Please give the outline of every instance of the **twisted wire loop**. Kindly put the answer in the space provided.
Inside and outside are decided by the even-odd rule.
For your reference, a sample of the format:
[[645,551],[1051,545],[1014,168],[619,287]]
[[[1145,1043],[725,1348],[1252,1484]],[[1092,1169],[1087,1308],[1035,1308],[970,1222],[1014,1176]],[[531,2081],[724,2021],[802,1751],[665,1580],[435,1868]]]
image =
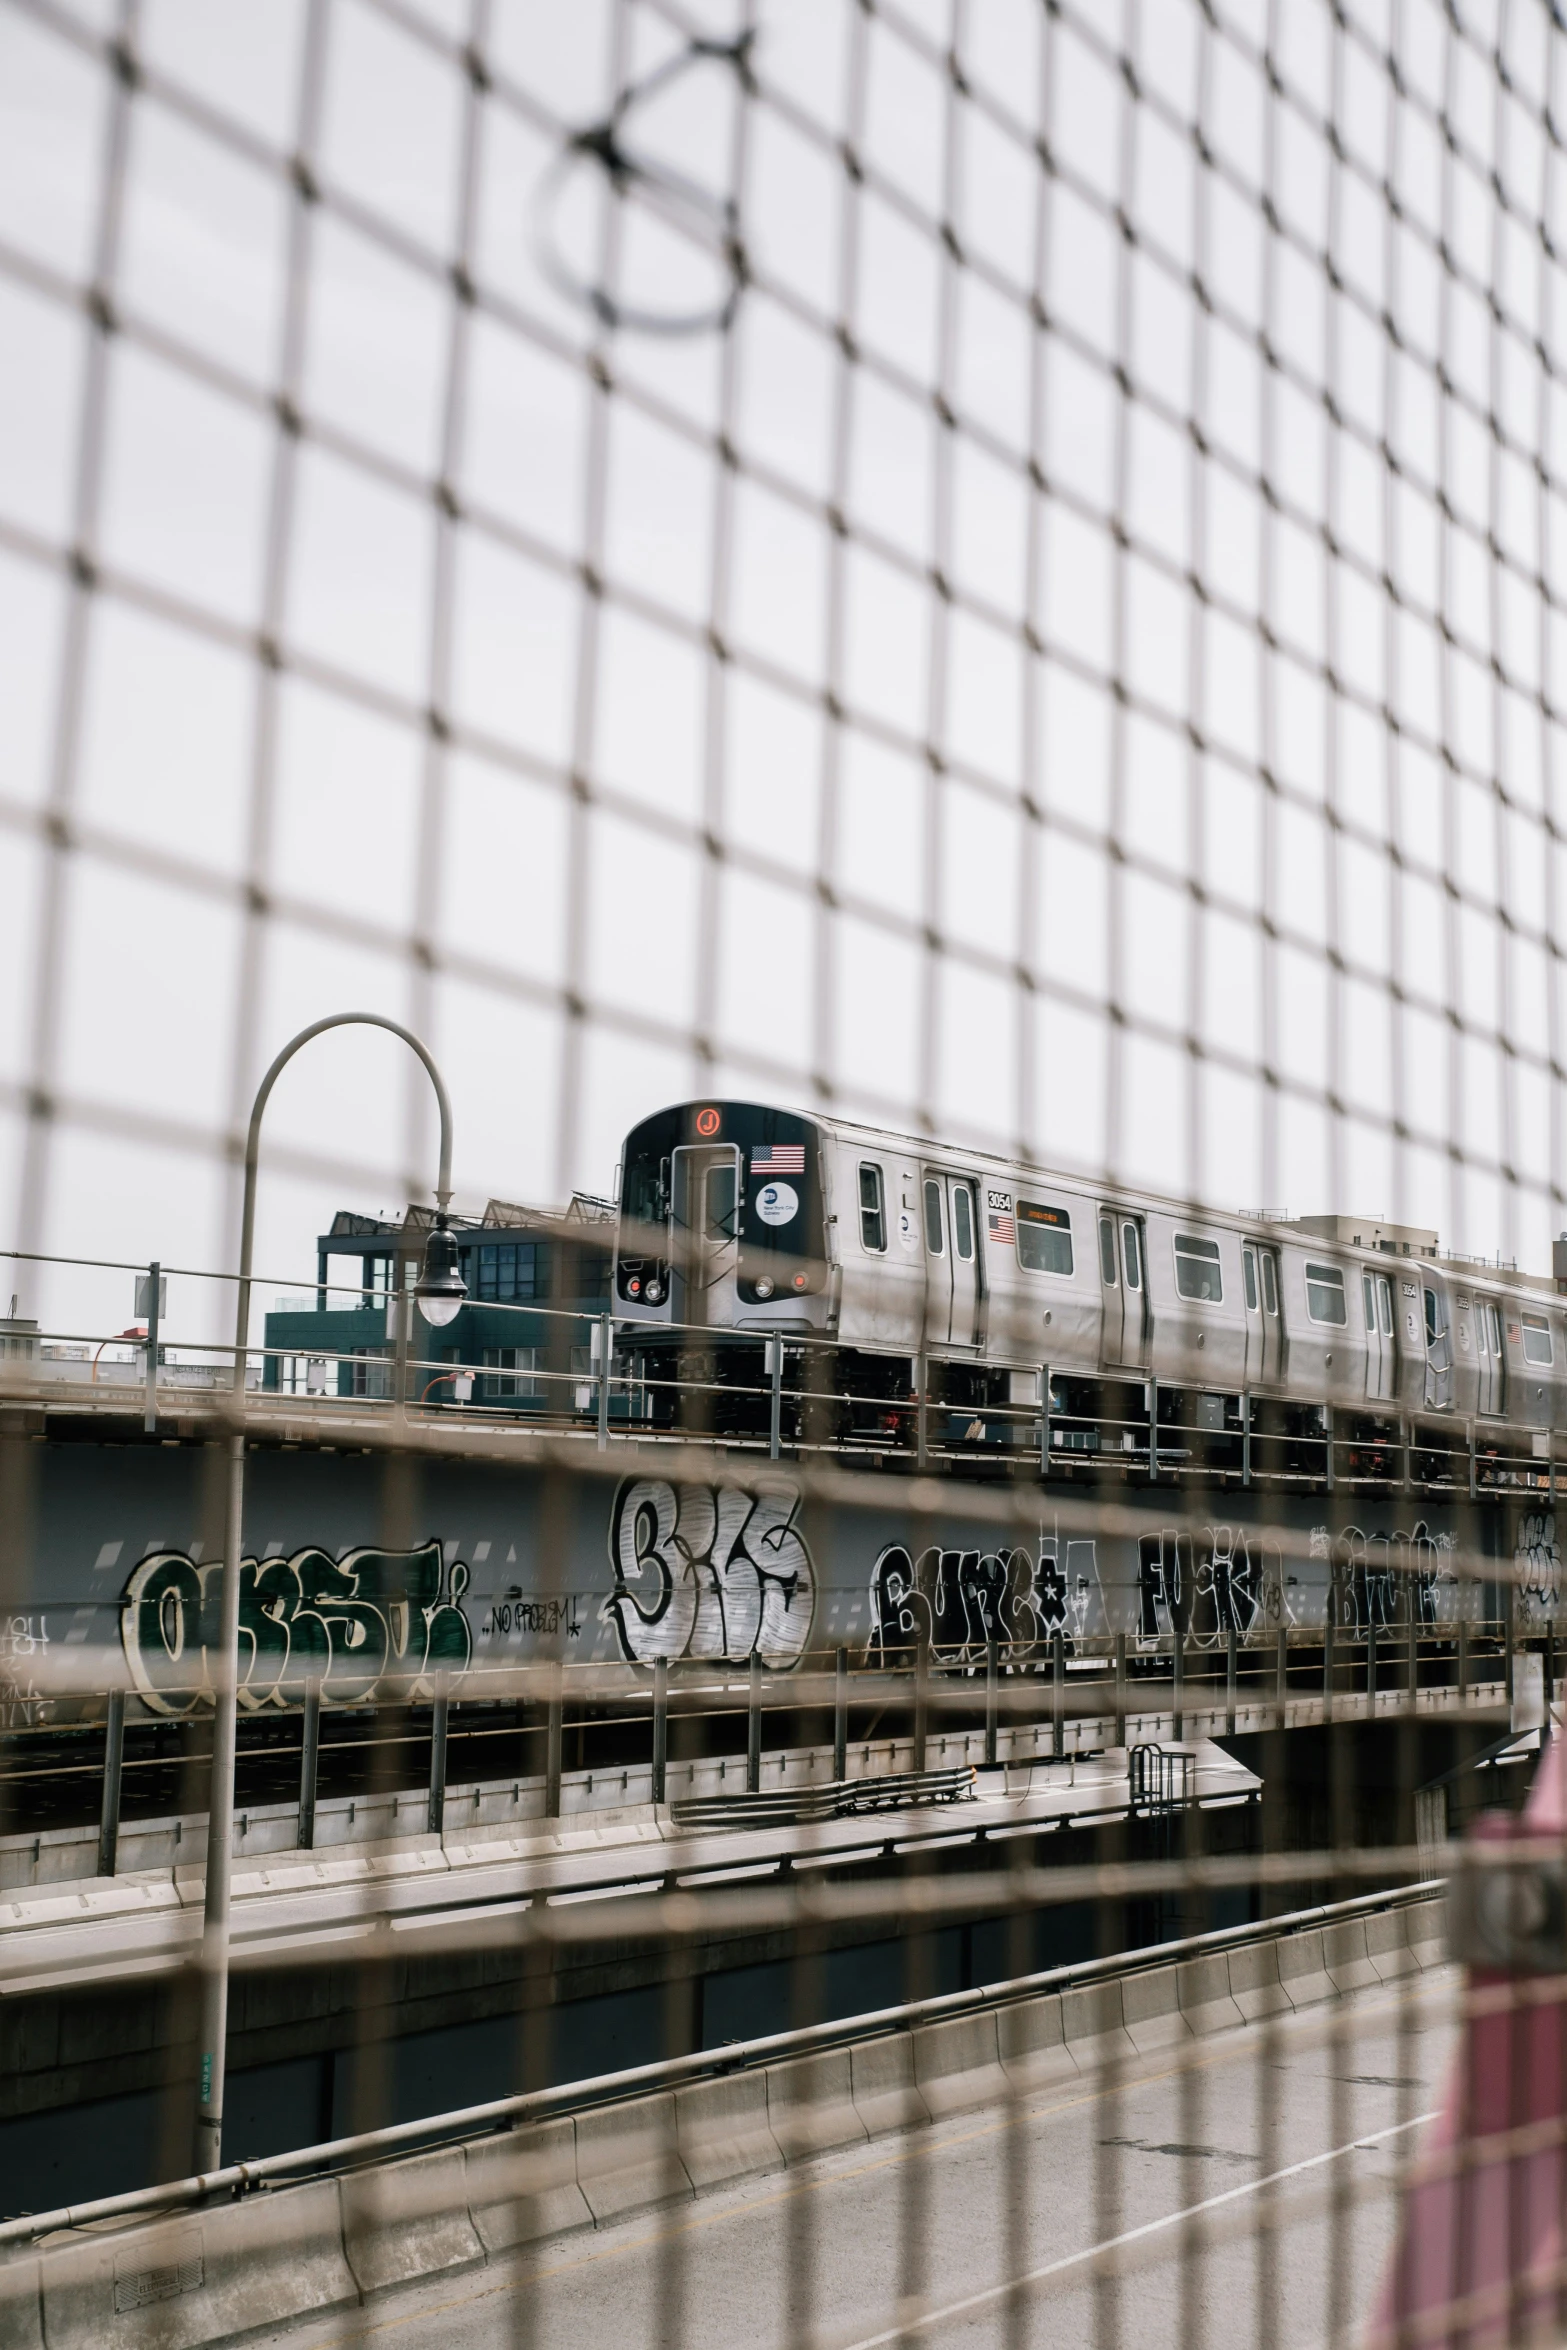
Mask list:
[[[730,42],[693,36],[683,50],[619,93],[607,117],[573,132],[540,183],[534,201],[534,247],[541,270],[566,298],[589,310],[601,328],[656,335],[685,336],[729,329],[745,285],[748,265],[737,197],[717,194],[668,163],[638,151],[626,133],[635,113],[693,69],[709,61],[729,66],[745,85],[756,31],[750,26]],[[597,165],[616,201],[639,200],[649,214],[699,251],[715,251],[724,290],[718,302],[679,312],[641,305],[574,271],[561,249],[555,219],[572,175],[583,161]]]

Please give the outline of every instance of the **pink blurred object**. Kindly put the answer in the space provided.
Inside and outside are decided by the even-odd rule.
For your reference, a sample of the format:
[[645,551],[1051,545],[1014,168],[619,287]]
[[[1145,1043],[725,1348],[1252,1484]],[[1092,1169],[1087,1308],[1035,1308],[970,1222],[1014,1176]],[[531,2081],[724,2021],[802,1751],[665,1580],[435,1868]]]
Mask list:
[[[1425,2350],[1491,2350],[1497,2345],[1567,2338],[1567,2275],[1560,2274],[1567,2203],[1567,2128],[1567,1978],[1472,1967],[1467,1978],[1470,1997],[1490,1991],[1534,1994],[1498,2012],[1468,2018],[1439,2116],[1412,2172],[1403,2198],[1399,2238],[1368,2334],[1367,2345],[1418,2344]],[[1477,1823],[1470,1840],[1482,1843],[1567,1835],[1567,1762],[1560,1737],[1552,1730],[1525,1809],[1518,1818],[1495,1814]],[[1498,2140],[1538,2124],[1546,2144],[1509,2149]]]

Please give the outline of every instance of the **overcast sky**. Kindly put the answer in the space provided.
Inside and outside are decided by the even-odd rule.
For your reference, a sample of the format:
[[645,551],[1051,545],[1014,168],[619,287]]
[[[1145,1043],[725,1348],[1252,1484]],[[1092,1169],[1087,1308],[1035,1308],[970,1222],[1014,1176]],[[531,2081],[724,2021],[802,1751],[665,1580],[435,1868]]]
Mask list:
[[[0,0],[0,1183],[17,1246],[220,1267],[236,1245],[232,1141],[262,1067],[294,1028],[331,1010],[383,1010],[426,1035],[452,1087],[460,1205],[609,1190],[623,1132],[648,1109],[699,1090],[819,1103],[1245,1207],[1402,1213],[1462,1247],[1543,1262],[1561,1208],[1558,737],[1541,704],[1558,669],[1566,409],[1541,355],[1560,361],[1567,197],[1539,118],[1563,59],[1541,0],[1506,9],[1503,89],[1493,10],[1360,0],[1339,33],[1322,5],[1086,0],[1049,18],[1035,0],[768,0],[741,73],[739,8],[519,0],[142,0],[127,74],[112,70],[113,6]],[[364,1033],[312,1045],[269,1113],[258,1262],[296,1287],[334,1207],[391,1208],[434,1172],[428,1090],[396,1044]],[[53,1321],[130,1319],[129,1287],[17,1275],[10,1286]],[[611,118],[623,190],[573,134]]]

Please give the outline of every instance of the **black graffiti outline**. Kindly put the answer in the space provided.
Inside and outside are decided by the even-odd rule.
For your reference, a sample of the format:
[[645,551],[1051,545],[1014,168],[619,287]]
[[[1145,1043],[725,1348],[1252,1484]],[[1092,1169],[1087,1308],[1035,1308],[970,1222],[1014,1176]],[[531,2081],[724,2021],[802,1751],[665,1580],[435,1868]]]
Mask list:
[[665,1479],[634,1479],[618,1487],[609,1525],[609,1554],[615,1582],[600,1611],[616,1631],[626,1660],[638,1664],[689,1657],[741,1666],[753,1655],[770,1671],[793,1670],[808,1645],[815,1612],[817,1577],[809,1551],[795,1523],[800,1497],[790,1491],[753,1494],[729,1485],[672,1485]]

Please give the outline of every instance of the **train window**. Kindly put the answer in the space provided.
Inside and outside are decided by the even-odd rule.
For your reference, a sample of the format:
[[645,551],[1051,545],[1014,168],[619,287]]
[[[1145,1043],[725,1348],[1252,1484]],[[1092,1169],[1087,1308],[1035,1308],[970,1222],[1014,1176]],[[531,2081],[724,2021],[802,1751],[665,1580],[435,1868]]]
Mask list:
[[927,1180],[924,1186],[926,1241],[928,1252],[938,1256],[944,1253],[942,1187],[938,1181]]
[[1480,1299],[1476,1301],[1475,1322],[1478,1352],[1482,1359],[1488,1358],[1490,1352],[1489,1339],[1487,1301]]
[[1243,1250],[1243,1274],[1246,1306],[1249,1311],[1256,1312],[1259,1304],[1255,1251],[1246,1246]]
[[1127,1221],[1122,1226],[1122,1244],[1125,1285],[1129,1292],[1140,1292],[1142,1284],[1140,1230],[1135,1222]]
[[1379,1330],[1383,1336],[1391,1337],[1393,1333],[1393,1308],[1391,1283],[1388,1276],[1378,1275],[1377,1280]]
[[1368,1273],[1363,1273],[1363,1300],[1366,1331],[1368,1335],[1375,1335],[1378,1329],[1375,1290],[1372,1276]]
[[1311,1320],[1343,1327],[1348,1320],[1343,1275],[1341,1270],[1335,1267],[1308,1262],[1305,1269],[1307,1309]]
[[1278,1296],[1274,1253],[1269,1249],[1262,1252],[1261,1265],[1265,1311],[1272,1317],[1278,1314]]
[[1545,1317],[1524,1313],[1521,1318],[1524,1357],[1528,1363],[1539,1366],[1549,1366],[1553,1360],[1553,1346],[1551,1328]]
[[1117,1268],[1113,1219],[1102,1215],[1099,1221],[1099,1239],[1102,1279],[1106,1286],[1117,1286]]
[[1069,1214],[1064,1210],[1019,1198],[1017,1205],[1016,1239],[1019,1261],[1026,1268],[1067,1276],[1073,1273],[1073,1251]]
[[1222,1298],[1222,1283],[1219,1245],[1196,1235],[1177,1233],[1174,1243],[1177,1293],[1185,1299],[1201,1302],[1220,1302]]
[[1426,1336],[1428,1346],[1434,1346],[1439,1335],[1438,1304],[1436,1293],[1432,1288],[1426,1288],[1424,1292],[1424,1309]]
[[868,1251],[879,1253],[886,1251],[886,1237],[882,1169],[873,1163],[861,1163],[859,1170],[859,1196],[862,1246]]
[[1500,1310],[1495,1300],[1485,1300],[1483,1304],[1483,1314],[1490,1331],[1490,1352],[1499,1363],[1503,1357],[1503,1349]]
[[974,1252],[972,1194],[967,1182],[954,1185],[952,1193],[952,1214],[953,1244],[957,1257],[964,1261],[972,1260]]

